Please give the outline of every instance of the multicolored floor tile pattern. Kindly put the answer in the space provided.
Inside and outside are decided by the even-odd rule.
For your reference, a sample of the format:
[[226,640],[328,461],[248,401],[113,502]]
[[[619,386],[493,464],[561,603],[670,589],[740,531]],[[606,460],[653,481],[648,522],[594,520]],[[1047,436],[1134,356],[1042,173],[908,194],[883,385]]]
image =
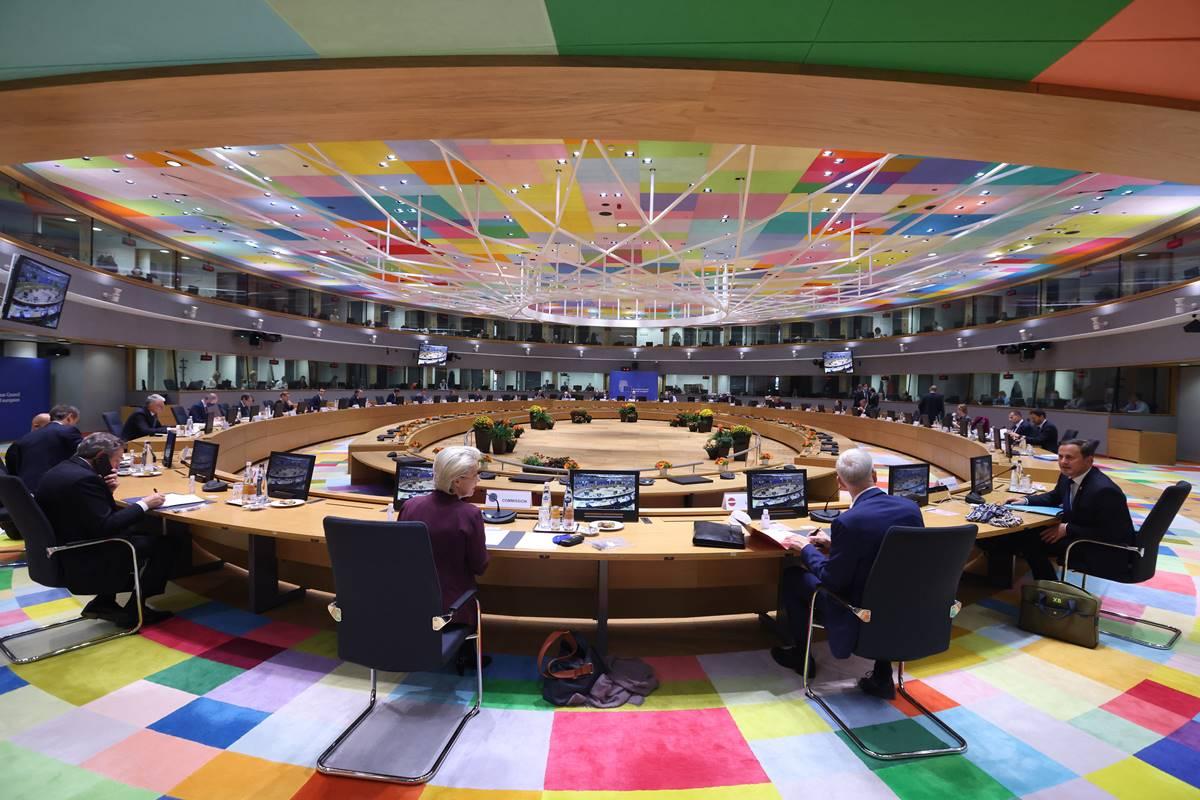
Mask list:
[[[173,584],[158,604],[178,616],[141,634],[35,664],[0,667],[0,796],[8,800],[27,798],[280,798],[401,798],[485,800],[693,800],[757,800],[838,796],[858,798],[1187,798],[1200,796],[1200,636],[1196,601],[1200,570],[1200,505],[1194,495],[1164,541],[1155,578],[1137,587],[1088,581],[1111,608],[1180,626],[1185,633],[1173,651],[1159,652],[1108,637],[1093,651],[1026,634],[1014,625],[1016,591],[998,592],[969,605],[957,616],[949,651],[908,665],[911,691],[968,739],[965,755],[883,763],[861,756],[803,694],[798,676],[775,666],[766,650],[650,658],[663,684],[642,707],[605,711],[551,709],[540,697],[532,655],[499,654],[485,674],[486,702],[429,786],[402,787],[320,776],[312,768],[318,754],[366,703],[367,670],[337,660],[334,627],[311,627],[243,611]],[[887,703],[860,695],[847,680],[865,669],[863,661],[836,662],[821,647],[821,682],[861,737],[882,746],[928,740],[933,731],[902,701]],[[31,583],[24,568],[0,566],[0,634],[76,615],[81,600]],[[437,702],[470,697],[470,675],[384,674],[383,696]],[[1152,503],[1130,497],[1137,523]],[[1180,473],[1172,471],[1146,478],[1151,485]],[[0,538],[0,556],[20,547]]]

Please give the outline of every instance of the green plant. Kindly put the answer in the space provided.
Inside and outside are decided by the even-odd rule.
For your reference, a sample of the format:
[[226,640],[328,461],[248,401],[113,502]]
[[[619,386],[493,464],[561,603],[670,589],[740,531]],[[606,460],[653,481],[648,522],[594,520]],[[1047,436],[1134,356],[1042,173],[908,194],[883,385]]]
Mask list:
[[725,429],[720,429],[714,433],[712,439],[716,441],[718,445],[726,445],[731,446],[733,442],[733,436],[731,432]]
[[696,414],[696,416],[701,417],[712,417],[714,413],[711,409],[705,408]]
[[495,424],[491,417],[481,415],[474,418],[473,427],[476,430],[486,430],[493,429]]
[[531,421],[537,423],[549,425],[552,421],[551,415],[546,411],[540,407],[534,406],[535,410],[531,409]]
[[510,424],[503,421],[497,421],[492,428],[492,437],[501,441],[515,441],[516,435],[514,429]]
[[736,425],[731,428],[731,433],[735,435],[748,435],[752,433],[752,429],[748,426],[744,425]]
[[534,453],[523,458],[521,463],[530,466],[544,466],[543,457],[539,454]]

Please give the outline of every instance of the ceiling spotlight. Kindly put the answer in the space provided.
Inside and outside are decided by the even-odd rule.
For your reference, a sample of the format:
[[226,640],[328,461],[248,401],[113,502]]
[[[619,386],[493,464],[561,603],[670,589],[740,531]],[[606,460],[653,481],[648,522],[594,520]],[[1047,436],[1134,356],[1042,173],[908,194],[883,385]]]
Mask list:
[[377,163],[379,167],[383,167],[385,168],[389,166],[388,162],[386,161],[381,161]]
[[623,228],[627,227],[627,223],[623,222],[618,222],[617,227],[619,228]]
[[829,177],[833,175],[833,172],[830,170],[825,170],[823,174],[825,178],[826,177]]
[[829,150],[826,150],[822,152],[822,156],[827,157],[833,156],[833,152]]
[[615,192],[613,196],[618,198],[622,197],[622,193],[620,192]]
[[129,185],[134,185],[135,181],[131,179],[125,179],[125,183]]
[[567,163],[567,159],[561,158],[556,160],[557,165],[566,165]]
[[136,157],[133,154],[127,153],[123,156],[128,160],[132,160]]
[[653,159],[648,157],[646,157],[642,159],[642,163],[646,165],[652,164],[653,163]]
[[396,155],[392,153],[388,153],[386,157],[388,161],[393,161],[397,159]]
[[525,189],[529,189],[531,188],[531,184],[527,183],[523,183],[521,187]]
[[112,171],[114,173],[119,173],[122,171],[118,168],[112,168],[111,172]]
[[626,150],[625,153],[624,153],[626,157],[632,157],[635,155],[635,151],[631,150]]
[[575,150],[576,151],[572,151],[572,155],[577,158],[581,155],[581,151]]
[[81,160],[86,161],[90,161],[92,157],[88,156],[81,156]]
[[512,188],[508,191],[513,195],[517,195],[519,191],[520,190],[516,188]]
[[259,155],[258,151],[253,150],[249,150],[248,155],[252,157],[258,157]]
[[167,166],[174,167],[178,167],[182,166],[181,162],[174,160],[170,159],[165,162]]
[[322,336],[323,330],[320,326],[313,329],[313,336],[316,338],[321,338]]
[[835,158],[834,161],[835,164],[840,164],[844,163],[844,158]]
[[712,192],[712,188],[710,187],[705,187],[703,190],[704,193],[710,193]]
[[93,225],[92,230],[95,232],[102,232],[102,228]]
[[63,219],[68,222],[74,223],[77,222],[77,219],[73,217],[64,217]]

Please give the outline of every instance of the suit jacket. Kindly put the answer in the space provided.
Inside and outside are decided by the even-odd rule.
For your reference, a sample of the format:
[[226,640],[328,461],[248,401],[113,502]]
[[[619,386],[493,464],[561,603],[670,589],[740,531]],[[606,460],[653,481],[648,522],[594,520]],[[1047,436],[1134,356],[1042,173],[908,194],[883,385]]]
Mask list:
[[[1134,531],[1126,497],[1121,489],[1106,475],[1094,466],[1086,475],[1077,492],[1070,511],[1062,516],[1068,531],[1067,540],[1091,539],[1125,545],[1134,543]],[[1071,481],[1061,474],[1053,491],[1031,495],[1026,499],[1029,505],[1062,506]]]
[[319,395],[314,395],[308,402],[310,410],[318,410],[323,407],[327,401],[326,399]]
[[918,414],[927,416],[931,421],[935,421],[941,418],[944,414],[945,409],[943,395],[934,393],[930,393],[921,398],[918,404]]
[[9,473],[21,478],[30,492],[35,492],[43,475],[54,466],[74,455],[82,437],[77,426],[51,423],[22,437],[10,446],[6,459]]
[[281,416],[296,408],[295,404],[290,402],[286,402],[282,400],[277,400],[273,403],[272,410],[274,416]]
[[145,406],[135,411],[126,421],[122,429],[122,438],[127,442],[156,433],[165,432],[166,428],[160,425],[159,420]]
[[1013,433],[1019,436],[1023,436],[1028,440],[1031,434],[1035,429],[1033,425],[1026,419],[1022,419],[1022,421],[1013,429]]
[[[860,605],[868,576],[887,531],[893,526],[924,526],[923,517],[915,502],[906,498],[889,495],[877,488],[870,488],[858,496],[853,507],[836,518],[831,525],[831,544],[828,557],[811,544],[801,551],[800,556],[805,566],[819,582],[851,604]],[[816,601],[826,628],[831,650],[836,658],[847,658],[856,646],[860,621],[839,604],[821,595]]]
[[1047,419],[1040,427],[1030,424],[1030,431],[1026,436],[1027,441],[1051,452],[1057,452],[1059,435],[1056,426]]
[[[145,512],[136,504],[119,509],[104,481],[87,462],[78,457],[72,456],[49,470],[42,477],[35,498],[54,530],[58,544],[115,537],[128,533],[131,526],[142,518]],[[130,553],[124,546],[107,545],[75,551],[67,551],[55,558],[61,558],[69,587],[78,592],[93,588],[88,593],[101,593],[105,582],[119,580],[131,573]]]
[[[210,407],[205,405],[203,401],[199,401],[188,408],[188,413],[192,418],[194,422],[203,423],[207,418]],[[211,408],[216,409],[219,411],[219,406],[212,406]]]
[[243,419],[249,419],[251,415],[250,413],[252,406],[243,404],[239,402],[238,404],[230,408],[230,416],[235,419],[239,410]]
[[352,397],[348,399],[348,407],[367,407],[367,399],[365,395],[363,397],[357,398]]

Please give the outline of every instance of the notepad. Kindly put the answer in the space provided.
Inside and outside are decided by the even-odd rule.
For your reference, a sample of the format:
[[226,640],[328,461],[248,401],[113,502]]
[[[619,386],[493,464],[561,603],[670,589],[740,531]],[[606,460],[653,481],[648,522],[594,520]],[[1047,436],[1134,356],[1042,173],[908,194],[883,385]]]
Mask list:
[[557,545],[554,544],[553,537],[560,534],[528,532],[522,535],[520,541],[515,545],[515,549],[526,550],[548,550],[557,549]]
[[485,543],[489,548],[500,549],[515,549],[524,534],[520,531],[491,526],[485,526]]
[[161,508],[170,508],[180,506],[200,504],[209,502],[205,499],[194,494],[188,494],[168,493],[164,495],[165,499]]
[[1057,507],[1038,506],[1013,504],[1005,504],[1010,508],[1014,510],[1047,516],[1056,517],[1062,514],[1063,510]]

